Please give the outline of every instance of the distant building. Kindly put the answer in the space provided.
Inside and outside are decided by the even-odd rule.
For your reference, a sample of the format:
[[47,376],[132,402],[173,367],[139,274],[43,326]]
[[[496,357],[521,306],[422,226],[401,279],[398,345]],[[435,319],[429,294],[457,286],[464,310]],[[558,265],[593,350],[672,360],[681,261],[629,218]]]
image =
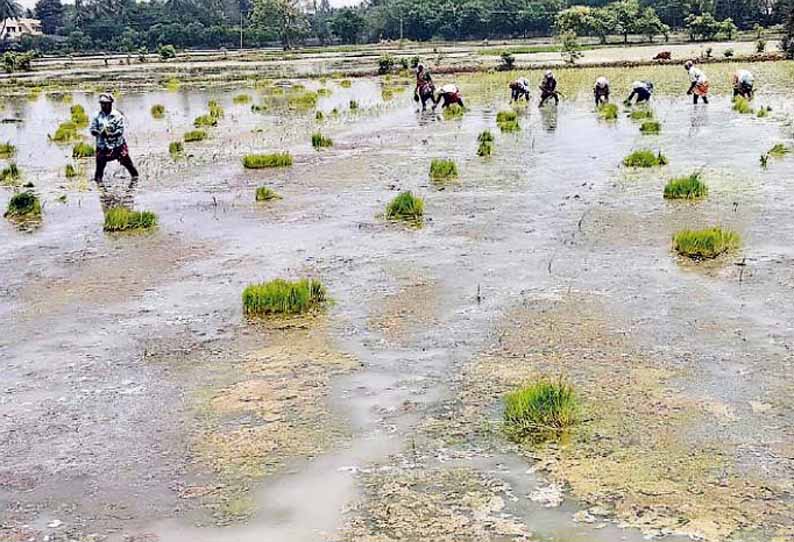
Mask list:
[[5,24],[0,33],[0,40],[11,39],[9,40],[17,39],[24,35],[42,35],[41,22],[40,20],[31,18],[17,18],[15,19],[9,18],[5,20]]

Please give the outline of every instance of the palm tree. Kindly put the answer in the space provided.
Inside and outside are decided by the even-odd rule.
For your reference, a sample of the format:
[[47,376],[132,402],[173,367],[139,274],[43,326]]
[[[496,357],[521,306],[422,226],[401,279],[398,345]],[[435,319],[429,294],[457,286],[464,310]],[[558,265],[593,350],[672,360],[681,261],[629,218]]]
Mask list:
[[0,19],[2,19],[2,23],[0,25],[0,34],[5,41],[6,35],[5,37],[6,21],[9,19],[15,19],[19,18],[22,12],[22,9],[19,3],[15,0],[0,0]]

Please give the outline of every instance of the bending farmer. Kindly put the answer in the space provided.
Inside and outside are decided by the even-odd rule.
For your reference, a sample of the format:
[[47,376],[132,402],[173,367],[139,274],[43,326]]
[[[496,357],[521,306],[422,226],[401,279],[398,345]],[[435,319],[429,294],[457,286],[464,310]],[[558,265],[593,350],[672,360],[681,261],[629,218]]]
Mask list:
[[113,109],[113,96],[109,94],[101,94],[99,98],[100,110],[94,118],[90,127],[91,134],[96,137],[96,165],[95,180],[100,187],[103,183],[104,171],[107,163],[116,160],[129,171],[131,178],[130,187],[137,183],[139,174],[129,155],[128,149],[124,135],[125,127],[125,119],[121,113]]
[[733,77],[733,87],[734,91],[733,94],[734,98],[738,96],[742,96],[748,100],[752,100],[753,96],[753,91],[754,81],[753,74],[747,70],[741,69],[736,71]]
[[511,101],[515,102],[521,99],[522,97],[526,99],[527,102],[530,101],[530,95],[529,82],[525,77],[521,77],[510,83],[509,87],[511,90]]
[[448,107],[453,104],[457,104],[461,107],[465,107],[462,99],[462,95],[459,88],[454,84],[446,84],[441,87],[436,105],[439,101],[443,100],[442,109]]
[[632,85],[632,91],[626,100],[626,104],[631,104],[632,99],[636,96],[636,104],[647,102],[650,100],[654,87],[652,82],[648,81],[635,81]]
[[609,103],[610,88],[608,78],[601,76],[596,79],[594,87],[594,96],[596,108],[600,105]]
[[539,107],[542,107],[549,98],[553,98],[556,106],[559,102],[558,92],[556,90],[557,82],[551,70],[547,70],[544,74],[544,76],[539,87],[541,93],[541,97]]
[[708,79],[703,71],[696,67],[692,61],[687,61],[684,66],[689,75],[691,84],[687,92],[688,95],[692,95],[694,104],[698,104],[698,98],[701,97],[704,103],[708,105],[708,99],[709,83]]

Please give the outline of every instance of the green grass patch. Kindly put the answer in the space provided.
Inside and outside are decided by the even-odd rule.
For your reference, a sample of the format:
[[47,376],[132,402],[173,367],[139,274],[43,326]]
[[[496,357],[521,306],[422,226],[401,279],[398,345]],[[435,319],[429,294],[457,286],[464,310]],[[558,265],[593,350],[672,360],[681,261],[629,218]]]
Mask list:
[[72,121],[65,121],[58,126],[54,134],[50,136],[51,140],[60,143],[68,143],[80,138],[77,132],[78,126]]
[[422,198],[413,195],[411,191],[405,191],[398,195],[387,204],[385,215],[388,220],[400,220],[418,222],[422,220],[424,212],[424,202]]
[[443,109],[443,117],[447,120],[459,119],[463,117],[465,113],[465,109],[461,106],[456,103],[450,105]]
[[164,118],[165,114],[165,106],[161,104],[156,104],[151,107],[150,111],[151,115],[154,119],[160,119]]
[[668,160],[660,151],[657,153],[647,149],[641,149],[633,152],[624,158],[623,163],[624,166],[634,168],[648,168],[662,166],[667,164]]
[[768,152],[767,154],[772,157],[778,158],[782,157],[790,152],[789,148],[782,144],[778,143],[773,146]]
[[0,172],[0,184],[16,184],[21,177],[21,173],[16,163],[10,163],[9,165],[3,168]]
[[681,255],[694,259],[708,259],[715,258],[724,253],[738,248],[740,244],[740,236],[734,232],[715,227],[701,230],[683,230],[676,233],[673,237],[673,248]]
[[745,98],[741,96],[736,96],[733,101],[733,110],[741,114],[750,114],[755,113],[749,101]]
[[24,191],[16,194],[10,199],[4,217],[12,219],[31,219],[41,217],[41,205],[37,196],[31,191]]
[[443,181],[458,178],[458,173],[457,166],[453,160],[445,159],[433,159],[431,162],[429,175],[431,180],[436,181]]
[[91,157],[95,156],[95,148],[91,145],[87,143],[83,142],[78,142],[73,146],[72,153],[72,157],[76,159]]
[[218,122],[218,118],[210,114],[205,114],[199,116],[195,118],[193,123],[195,128],[209,127],[213,127],[217,126]]
[[644,135],[658,135],[661,131],[661,122],[654,120],[647,120],[641,123],[640,132]]
[[202,141],[206,139],[208,134],[205,130],[193,130],[184,133],[183,138],[185,142],[195,142]]
[[294,282],[281,279],[276,279],[265,283],[253,284],[246,287],[242,294],[243,310],[246,315],[253,316],[288,314],[302,314],[320,307],[327,299],[326,289],[321,282],[313,279],[302,279]]
[[248,169],[257,169],[283,167],[291,166],[293,163],[293,157],[287,152],[281,153],[259,154],[248,154],[243,157],[243,166]]
[[263,186],[256,189],[255,198],[256,201],[268,201],[281,198],[281,196],[271,189]]
[[619,112],[618,105],[611,103],[606,103],[608,104],[603,104],[598,107],[598,112],[602,119],[610,121],[617,120]]
[[154,213],[147,211],[136,211],[130,210],[124,207],[116,207],[108,210],[105,216],[104,231],[109,232],[118,232],[151,229],[157,225],[157,218]]
[[319,132],[314,132],[311,137],[311,142],[313,147],[318,150],[322,148],[327,148],[333,146],[333,141],[329,138],[324,136]]
[[665,186],[663,194],[665,199],[698,199],[707,196],[708,192],[708,187],[701,179],[699,171],[686,176],[680,177],[669,180]]
[[240,94],[233,97],[233,103],[236,104],[246,104],[250,102],[251,100],[251,96],[247,94]]
[[83,106],[79,104],[73,104],[70,108],[71,121],[79,128],[84,128],[88,126],[89,122],[89,118]]
[[573,387],[562,378],[557,380],[543,379],[528,384],[513,392],[507,394],[504,399],[505,407],[504,413],[505,429],[510,438],[516,441],[533,440],[542,440],[559,435],[576,423],[579,411],[579,404]]
[[8,141],[4,143],[0,143],[0,159],[8,159],[14,156],[16,152],[16,147]]
[[66,178],[73,178],[77,176],[78,176],[78,172],[76,168],[75,168],[73,164],[67,164],[65,167],[65,174]]
[[176,156],[181,155],[184,151],[184,146],[183,142],[179,141],[174,141],[169,143],[168,151],[171,156]]

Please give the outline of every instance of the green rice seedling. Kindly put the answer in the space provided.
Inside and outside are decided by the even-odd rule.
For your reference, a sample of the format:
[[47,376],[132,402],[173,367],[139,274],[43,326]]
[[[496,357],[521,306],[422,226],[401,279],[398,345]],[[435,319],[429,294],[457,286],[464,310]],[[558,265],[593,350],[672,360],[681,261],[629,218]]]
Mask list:
[[204,114],[206,115],[201,115],[195,118],[193,123],[196,128],[209,127],[213,127],[217,126],[218,118],[209,114]]
[[777,158],[782,157],[790,152],[789,148],[782,144],[778,143],[773,146],[767,153],[770,157]]
[[174,92],[178,90],[181,86],[181,84],[179,80],[175,78],[170,78],[165,82],[165,86],[168,91]]
[[464,108],[458,104],[451,104],[451,105],[443,109],[443,115],[446,120],[459,119],[463,117],[465,112]]
[[508,122],[517,121],[518,115],[516,111],[512,110],[504,110],[506,111],[501,111],[497,113],[496,120],[497,124]]
[[268,106],[264,104],[253,104],[251,107],[251,111],[255,113],[263,113],[268,111]]
[[318,121],[323,121],[325,117],[323,112],[318,110],[315,114],[315,120]]
[[598,112],[602,119],[610,121],[617,120],[619,111],[617,105],[612,103],[606,103],[608,104],[603,104],[598,107]]
[[208,134],[205,130],[193,130],[184,133],[183,138],[185,142],[195,142],[202,141],[206,139]]
[[486,158],[491,156],[493,151],[493,141],[481,141],[478,146],[477,155],[481,157],[486,157]]
[[265,283],[253,284],[246,287],[242,294],[243,312],[249,316],[284,315],[302,314],[318,308],[326,302],[327,298],[326,290],[320,281],[312,279],[303,279],[296,281],[288,281],[281,279],[276,279]]
[[327,97],[331,95],[332,94],[331,90],[325,87],[321,87],[323,88],[319,88],[316,92],[318,96],[323,97]]
[[154,213],[147,211],[135,211],[122,207],[115,207],[108,210],[105,215],[104,231],[109,232],[120,232],[151,229],[157,225],[157,218]]
[[390,201],[386,208],[385,217],[390,220],[401,220],[406,221],[419,222],[423,219],[424,207],[424,202],[422,198],[413,195],[411,191],[402,192]]
[[260,154],[251,154],[243,156],[243,166],[248,169],[257,169],[283,167],[291,166],[293,162],[292,156],[287,152],[282,153]]
[[388,101],[392,99],[394,95],[392,89],[387,88],[383,88],[381,92],[382,99],[385,101]]
[[493,135],[490,131],[491,130],[484,130],[478,135],[477,140],[478,142],[483,143],[493,143],[495,139]]
[[294,92],[302,92],[306,89],[305,85],[297,83],[290,85],[289,91]]
[[303,92],[296,95],[292,95],[287,98],[287,104],[290,109],[297,110],[307,110],[316,107],[318,100],[318,95],[314,92],[309,91],[307,92]]
[[357,101],[355,100],[350,100],[349,105],[349,109],[352,111],[357,110],[359,107],[359,105]]
[[223,108],[214,100],[210,100],[208,103],[209,115],[214,118],[217,119],[223,118],[225,114]]
[[624,166],[634,168],[648,168],[662,166],[668,163],[667,159],[661,152],[655,153],[653,151],[645,149],[633,151],[631,154],[624,158],[623,162]]
[[767,106],[761,106],[763,107],[759,108],[756,114],[758,118],[763,118],[768,116],[769,112],[771,112],[771,108]]
[[78,104],[73,104],[70,108],[71,121],[79,128],[83,128],[88,126],[89,122],[89,118],[85,110],[82,105]]
[[0,172],[0,183],[5,184],[16,184],[21,177],[21,173],[16,163],[11,162],[8,166],[3,168]]
[[505,405],[504,418],[506,432],[511,439],[518,442],[529,439],[539,441],[558,436],[577,422],[580,406],[573,387],[561,377],[556,381],[544,378],[528,384],[506,395],[504,401]]
[[680,254],[695,260],[715,258],[724,253],[738,248],[740,244],[740,236],[734,232],[716,227],[700,230],[683,230],[676,233],[673,237],[673,248]]
[[58,143],[68,143],[80,138],[77,132],[77,127],[75,123],[71,121],[65,121],[60,124],[53,135],[49,138]]
[[499,127],[502,133],[513,133],[517,132],[521,130],[520,124],[516,121],[508,121],[497,124]]
[[661,131],[661,123],[655,120],[648,120],[641,123],[640,132],[644,135],[658,135]]
[[629,116],[630,120],[641,121],[653,119],[654,115],[652,110],[642,108],[644,109],[637,109],[630,112]]
[[352,86],[352,82],[350,80],[344,79],[339,82],[340,87],[345,88],[349,88]]
[[311,137],[312,146],[317,150],[333,146],[333,141],[329,138],[324,136],[318,132],[314,132]]
[[156,104],[151,107],[150,111],[151,115],[154,119],[160,119],[164,118],[165,114],[165,106],[161,104]]
[[331,115],[334,116],[338,116],[339,114],[339,109],[336,107],[334,107],[331,111]]
[[76,159],[91,157],[95,156],[95,148],[91,145],[87,143],[83,142],[79,142],[74,145],[72,152],[72,157]]
[[66,178],[73,178],[77,176],[78,172],[76,168],[75,168],[73,164],[67,164],[65,167],[65,174]]
[[267,187],[263,186],[256,189],[255,198],[256,201],[269,201],[275,199],[279,199],[282,197],[271,189]]
[[741,114],[751,114],[755,112],[750,104],[749,100],[741,96],[736,96],[733,101],[733,110]]
[[708,187],[701,179],[699,172],[695,172],[689,175],[672,179],[665,185],[663,195],[665,199],[698,199],[704,197],[708,194]]
[[0,143],[0,159],[6,159],[10,158],[14,156],[16,152],[16,147],[8,141],[4,143]]
[[31,191],[24,191],[16,194],[10,199],[4,217],[11,219],[35,219],[40,217],[42,211],[40,202],[37,196]]
[[443,181],[458,178],[458,173],[457,166],[453,160],[445,159],[434,159],[431,161],[429,177],[433,181]]
[[251,100],[251,96],[247,94],[240,94],[235,96],[234,95],[233,102],[235,104],[246,104],[250,102]]
[[174,157],[181,155],[184,151],[184,146],[183,142],[179,141],[173,141],[169,143],[169,154]]

